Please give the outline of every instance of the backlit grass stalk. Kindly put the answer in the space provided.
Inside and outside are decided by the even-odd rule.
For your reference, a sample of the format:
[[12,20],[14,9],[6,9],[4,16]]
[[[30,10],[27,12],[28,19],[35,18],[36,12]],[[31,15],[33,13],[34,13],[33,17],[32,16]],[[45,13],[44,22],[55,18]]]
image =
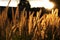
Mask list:
[[[7,13],[8,12],[8,7],[6,7],[6,9],[2,12],[2,14],[0,14],[0,27],[1,29],[5,29],[5,31],[3,30],[2,31],[4,31],[2,34],[6,31],[6,40],[13,40],[13,37],[12,34],[16,34],[16,35],[19,35],[21,37],[21,40],[23,39],[23,40],[26,39],[27,40],[31,34],[31,40],[39,40],[39,39],[43,39],[43,40],[47,38],[47,40],[49,40],[49,35],[48,35],[48,32],[49,34],[52,34],[52,38],[50,38],[51,40],[54,40],[56,34],[55,33],[57,33],[58,36],[59,36],[60,32],[57,30],[60,29],[60,25],[59,24],[60,24],[60,17],[58,17],[58,9],[55,9],[55,11],[53,9],[52,12],[48,14],[44,14],[42,17],[40,17],[42,10],[41,10],[36,13],[36,16],[34,16],[34,12],[31,13],[31,12],[29,12],[29,16],[27,20],[27,11],[25,10],[25,7],[23,11],[21,11],[21,13],[19,13],[19,7],[16,8],[16,13],[14,14],[14,11],[13,8],[11,9],[12,10],[12,21],[9,21]],[[16,34],[16,31],[18,27],[19,32]],[[5,25],[7,20],[7,25]],[[49,33],[49,31],[51,31],[51,33]],[[3,27],[6,26],[6,28]],[[56,28],[56,31],[55,28]],[[27,29],[27,28],[29,28]],[[26,29],[24,30],[24,29]],[[27,31],[25,32],[25,31]],[[27,34],[27,33],[29,33]],[[54,30],[55,30],[55,31]],[[26,35],[25,34],[26,34]],[[3,36],[3,35],[2,35]],[[23,36],[23,37],[22,37]],[[28,38],[27,38],[28,37]]]

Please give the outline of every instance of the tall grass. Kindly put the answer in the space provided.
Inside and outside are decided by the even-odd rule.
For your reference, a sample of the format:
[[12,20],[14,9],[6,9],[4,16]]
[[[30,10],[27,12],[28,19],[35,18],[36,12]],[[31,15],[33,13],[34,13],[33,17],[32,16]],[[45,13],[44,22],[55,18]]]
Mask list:
[[[28,14],[27,12],[24,7],[24,10],[19,13],[19,7],[16,8],[16,12],[14,15],[14,11],[12,7],[11,11],[12,9],[12,13],[11,17],[12,15],[12,19],[13,20],[9,21],[8,17],[7,13],[8,15],[7,11],[8,13],[8,7],[6,8],[5,9],[0,15],[0,27],[1,31],[0,32],[1,34],[0,39],[3,40],[60,40],[60,30],[59,32],[60,28],[60,24],[59,26],[60,22],[60,17],[58,17],[58,9],[55,9],[55,12],[53,9],[52,12],[47,14],[48,13],[44,14],[41,18],[41,14],[42,10],[38,11],[37,10],[36,16],[34,16],[34,12],[31,12],[31,10]],[[29,14],[29,17],[26,15]],[[28,17],[28,18],[27,19],[27,17]],[[4,38],[6,39],[3,39]]]

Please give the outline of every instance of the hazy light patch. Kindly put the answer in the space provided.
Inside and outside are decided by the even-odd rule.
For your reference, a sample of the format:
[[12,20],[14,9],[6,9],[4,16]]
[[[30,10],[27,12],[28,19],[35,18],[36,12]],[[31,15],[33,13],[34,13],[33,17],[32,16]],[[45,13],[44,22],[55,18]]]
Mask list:
[[29,1],[29,2],[31,6],[31,8],[36,7],[43,7],[42,2],[40,1]]
[[[16,0],[12,0],[9,5],[9,7],[17,7],[18,3],[19,5],[19,0],[18,1]],[[0,6],[7,6],[9,2],[9,0],[0,0]]]
[[54,6],[54,4],[50,2],[49,3],[45,3],[44,8],[48,9],[52,9]]
[[31,8],[35,8],[34,7],[36,8],[39,7],[43,7],[47,9],[52,9],[54,6],[54,4],[48,0],[29,0],[29,2],[31,6]]

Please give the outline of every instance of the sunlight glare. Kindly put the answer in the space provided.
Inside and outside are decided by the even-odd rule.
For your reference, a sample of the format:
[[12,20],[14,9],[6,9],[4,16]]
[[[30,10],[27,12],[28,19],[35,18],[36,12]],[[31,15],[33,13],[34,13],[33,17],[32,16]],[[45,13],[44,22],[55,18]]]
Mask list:
[[[19,0],[18,1],[14,0],[11,0],[11,3],[10,1],[9,7],[17,7],[18,3],[19,5]],[[9,0],[0,0],[0,6],[7,6],[9,1]]]
[[53,3],[48,0],[32,0],[34,1],[30,0],[29,1],[29,2],[31,6],[31,8],[35,8],[34,7],[36,8],[39,7],[43,7],[47,9],[52,9],[54,7],[54,3]]

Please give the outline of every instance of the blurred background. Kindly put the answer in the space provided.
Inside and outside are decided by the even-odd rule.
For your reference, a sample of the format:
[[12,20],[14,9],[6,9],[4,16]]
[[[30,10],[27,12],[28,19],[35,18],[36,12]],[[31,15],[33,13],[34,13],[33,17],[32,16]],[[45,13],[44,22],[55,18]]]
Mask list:
[[[19,6],[19,10],[22,11],[25,7],[27,11],[39,11],[40,9],[43,9],[43,12],[44,10],[47,10],[46,8],[43,7],[37,7],[35,8],[35,7],[31,8],[31,5],[30,2],[31,0],[18,0],[18,1],[17,0],[11,0],[10,4],[9,4],[9,9],[8,8],[9,16],[11,14],[11,9],[13,7],[14,8],[14,11],[15,11],[17,6]],[[2,12],[4,10],[4,8],[6,8],[7,5],[7,6],[9,1],[8,0],[0,0],[0,12]],[[60,13],[60,0],[48,0],[52,2],[55,4],[54,8],[58,8],[59,9],[59,13],[58,13],[60,17],[60,14],[59,13]],[[34,0],[33,1],[34,1]],[[36,1],[36,0],[35,0]],[[41,0],[40,0],[41,1]],[[3,4],[4,4],[4,5]]]

